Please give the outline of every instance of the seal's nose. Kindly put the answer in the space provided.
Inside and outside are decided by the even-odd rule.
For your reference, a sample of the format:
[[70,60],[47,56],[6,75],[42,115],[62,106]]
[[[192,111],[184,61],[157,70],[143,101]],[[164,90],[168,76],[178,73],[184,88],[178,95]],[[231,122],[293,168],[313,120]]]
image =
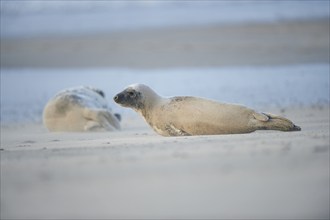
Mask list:
[[113,97],[115,98],[113,98],[115,102],[117,102],[119,98],[117,94],[116,96]]

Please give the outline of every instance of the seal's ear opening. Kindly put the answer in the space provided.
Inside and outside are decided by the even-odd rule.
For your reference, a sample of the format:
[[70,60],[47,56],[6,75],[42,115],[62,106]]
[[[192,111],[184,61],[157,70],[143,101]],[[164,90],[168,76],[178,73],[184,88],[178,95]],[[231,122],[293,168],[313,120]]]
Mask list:
[[115,113],[114,116],[119,120],[117,121],[121,121],[121,115],[119,113]]

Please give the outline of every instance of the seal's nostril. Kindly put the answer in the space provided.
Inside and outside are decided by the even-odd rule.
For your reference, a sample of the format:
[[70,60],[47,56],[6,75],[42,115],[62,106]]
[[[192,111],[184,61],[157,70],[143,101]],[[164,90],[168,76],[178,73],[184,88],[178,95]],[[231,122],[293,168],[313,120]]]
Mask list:
[[117,101],[118,99],[118,95],[117,95],[114,97],[114,101]]

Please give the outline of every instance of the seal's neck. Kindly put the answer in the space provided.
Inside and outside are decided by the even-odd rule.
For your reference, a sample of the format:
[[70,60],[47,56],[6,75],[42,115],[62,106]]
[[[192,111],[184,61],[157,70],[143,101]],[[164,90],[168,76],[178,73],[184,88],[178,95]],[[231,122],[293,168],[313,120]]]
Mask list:
[[168,99],[160,96],[157,94],[155,93],[153,94],[147,98],[146,99],[144,103],[144,107],[140,109],[139,110],[140,114],[148,121],[152,116],[153,111],[154,113],[154,109],[161,108],[159,107],[168,102]]

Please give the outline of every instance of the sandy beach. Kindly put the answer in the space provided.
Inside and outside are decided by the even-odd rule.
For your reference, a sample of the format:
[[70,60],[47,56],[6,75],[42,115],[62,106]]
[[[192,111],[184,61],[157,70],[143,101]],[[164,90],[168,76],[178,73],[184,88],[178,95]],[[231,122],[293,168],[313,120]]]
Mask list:
[[[329,94],[329,19],[308,19],[262,23],[227,24],[131,30],[83,35],[68,35],[1,38],[1,187],[1,219],[265,219],[329,219]],[[130,82],[148,83],[165,95],[197,95],[218,100],[246,104],[261,111],[270,112],[287,117],[303,129],[299,132],[259,131],[248,134],[183,137],[163,137],[156,134],[138,114],[115,105],[111,97]],[[83,133],[49,133],[42,124],[41,118],[43,105],[57,91],[71,85],[81,85],[87,83],[105,90],[109,101],[116,111],[122,115],[122,130],[117,132]]]
[[[181,137],[165,138],[154,133],[141,118],[125,118],[122,131],[111,133],[48,133],[42,125],[30,125],[2,127],[1,136],[1,219],[24,219],[28,218],[43,219],[51,218],[78,219],[90,219],[137,218],[141,219],[178,218],[192,219],[219,218],[306,219],[327,219],[329,214],[329,107],[318,107],[309,108],[293,108],[283,114],[302,127],[302,132],[258,131],[250,134],[236,135]],[[283,115],[280,111],[272,111]]]

